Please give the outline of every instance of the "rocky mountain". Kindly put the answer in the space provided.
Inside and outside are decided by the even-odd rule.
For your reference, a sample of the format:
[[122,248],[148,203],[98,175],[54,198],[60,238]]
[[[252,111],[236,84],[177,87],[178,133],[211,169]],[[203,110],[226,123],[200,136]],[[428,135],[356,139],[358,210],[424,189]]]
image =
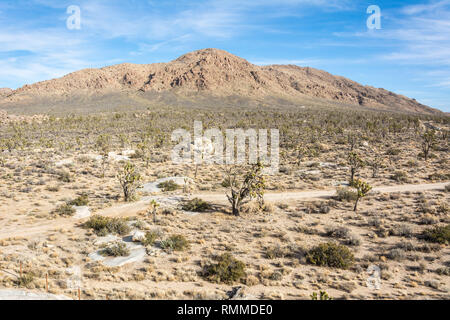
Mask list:
[[394,111],[424,113],[438,113],[439,111],[421,104],[415,100],[386,90],[362,85],[340,76],[335,76],[323,71],[307,67],[300,67],[293,65],[280,65],[258,66],[225,51],[216,49],[205,49],[186,54],[171,62],[141,65],[127,63],[96,69],[86,69],[69,74],[61,78],[26,85],[14,91],[2,90],[0,94],[0,105],[31,104],[37,100],[64,101],[79,96],[84,101],[114,94],[148,97],[148,93],[169,93],[175,96],[193,98],[202,96],[223,97],[240,97],[252,100],[263,99],[267,97],[286,100],[294,103],[307,99],[320,99],[339,103]]
[[12,93],[13,90],[9,88],[0,88],[0,99],[1,97],[5,97],[9,94]]

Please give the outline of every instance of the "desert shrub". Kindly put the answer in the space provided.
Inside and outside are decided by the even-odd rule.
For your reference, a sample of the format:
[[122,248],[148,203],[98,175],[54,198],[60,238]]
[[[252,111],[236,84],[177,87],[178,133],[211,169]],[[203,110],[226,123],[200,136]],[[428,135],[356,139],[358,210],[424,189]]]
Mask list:
[[188,248],[189,248],[189,243],[187,239],[182,235],[172,235],[172,236],[165,240],[161,241],[160,245],[162,249],[169,251],[182,251]]
[[81,195],[75,199],[68,202],[69,205],[76,206],[84,206],[88,205],[89,202],[87,194],[83,194]]
[[48,191],[53,192],[57,192],[61,189],[60,188],[59,186],[47,186],[46,189]]
[[426,214],[434,214],[436,210],[435,209],[430,203],[426,202],[423,202],[419,204],[417,209],[418,211],[418,212]]
[[280,209],[285,210],[289,208],[289,205],[284,203],[276,203],[276,206]]
[[304,208],[305,213],[310,214],[325,214],[329,213],[331,209],[327,202],[321,202],[310,202],[305,205],[305,210]]
[[335,199],[339,201],[344,201],[351,202],[356,201],[357,197],[358,197],[357,193],[349,188],[339,187],[341,188],[337,188],[336,191]]
[[400,261],[404,260],[406,257],[405,251],[400,248],[393,248],[392,251],[391,249],[387,255],[391,260]]
[[287,250],[279,245],[274,245],[276,246],[268,247],[266,250],[265,254],[268,259],[282,258],[286,256],[288,254]]
[[205,266],[203,275],[207,280],[218,283],[222,283],[231,284],[244,278],[246,274],[245,271],[245,265],[243,262],[236,259],[229,253],[225,253],[218,257],[217,258],[217,263],[212,263]]
[[413,231],[410,226],[406,225],[407,224],[403,224],[395,227],[392,231],[392,233],[396,236],[411,238],[413,234]]
[[126,222],[126,220],[119,218],[112,218],[95,215],[90,218],[84,225],[87,228],[93,229],[97,235],[105,235],[110,233],[115,234],[124,235],[130,232],[131,229]]
[[203,200],[198,198],[193,198],[195,199],[190,200],[183,204],[182,209],[186,211],[197,212],[204,212],[209,210],[212,208],[211,204]]
[[34,280],[35,275],[31,272],[26,272],[21,275],[14,281],[16,286],[20,287],[24,287],[28,288],[30,285]]
[[61,205],[59,205],[55,210],[54,208],[53,213],[62,216],[72,216],[74,215],[76,211],[74,207],[71,205],[66,203]]
[[73,181],[73,179],[70,173],[66,171],[60,170],[62,171],[58,171],[57,174],[58,180],[63,181],[61,182],[69,183]]
[[429,180],[436,181],[444,181],[450,179],[450,173],[444,173],[437,172],[430,174],[428,177]]
[[157,187],[161,189],[165,192],[171,191],[175,191],[175,190],[179,189],[180,186],[173,181],[174,180],[170,180],[168,181],[162,182],[157,185]]
[[388,150],[387,148],[386,155],[394,155],[392,156],[398,155],[402,152],[401,149],[395,148],[389,148]]
[[441,214],[448,214],[450,212],[450,208],[448,204],[444,202],[441,203],[440,202],[436,209],[437,212]]
[[361,244],[361,240],[358,236],[350,234],[345,239],[345,244],[349,245],[350,246],[360,246]]
[[401,171],[397,171],[391,176],[391,180],[392,179],[398,182],[406,182],[408,181],[408,177],[406,173],[407,172]]
[[350,229],[349,229],[346,227],[331,227],[327,229],[326,234],[329,237],[337,238],[342,239],[347,238],[350,234]]
[[450,184],[447,184],[445,187],[445,191],[448,192],[450,192]]
[[325,266],[335,268],[347,269],[353,264],[354,260],[353,254],[346,246],[333,243],[329,242],[330,243],[323,243],[313,248],[307,253],[306,258],[307,262],[316,265],[321,266]]
[[148,231],[150,232],[146,232],[144,240],[143,239],[142,243],[144,246],[149,246],[153,245],[158,237],[160,236],[158,232],[152,231]]
[[432,228],[424,230],[423,234],[422,235],[423,239],[424,239],[430,242],[438,243],[442,244],[446,244],[450,243],[450,224],[445,225],[447,226],[436,226]]
[[443,276],[441,275],[450,276],[450,267],[445,267],[443,268],[439,268],[435,270],[437,271],[435,271],[437,274]]
[[116,257],[123,256],[128,256],[130,253],[130,251],[124,242],[117,242],[101,250],[100,253],[101,255],[108,256]]

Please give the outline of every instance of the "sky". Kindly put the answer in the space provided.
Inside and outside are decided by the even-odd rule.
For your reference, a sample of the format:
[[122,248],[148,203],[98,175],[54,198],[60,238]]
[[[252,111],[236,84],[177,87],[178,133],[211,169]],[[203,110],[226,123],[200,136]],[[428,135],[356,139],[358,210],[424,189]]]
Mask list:
[[[101,67],[126,62],[143,64],[170,61],[190,51],[206,48],[219,48],[230,52],[258,65],[277,64],[292,64],[317,68],[352,79],[363,84],[387,89],[416,99],[421,103],[450,112],[450,0],[397,1],[375,0],[366,1],[350,0],[169,0],[0,0],[0,87],[16,88],[39,81],[55,78],[80,69]],[[376,18],[367,12],[368,6],[378,6],[381,12],[379,28],[373,28]],[[79,19],[76,11],[68,10],[74,6],[79,9]]]

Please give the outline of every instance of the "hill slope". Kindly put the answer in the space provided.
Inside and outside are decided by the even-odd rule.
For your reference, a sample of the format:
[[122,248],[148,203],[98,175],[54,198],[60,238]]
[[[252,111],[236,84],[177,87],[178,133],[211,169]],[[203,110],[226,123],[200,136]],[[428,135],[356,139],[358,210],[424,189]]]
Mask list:
[[28,85],[11,92],[0,93],[0,105],[12,105],[16,104],[29,105],[39,100],[66,101],[77,97],[84,102],[110,95],[138,95],[146,97],[159,93],[167,93],[179,97],[211,96],[216,97],[239,97],[251,100],[263,99],[269,97],[288,100],[294,103],[305,99],[318,98],[340,103],[393,111],[425,113],[439,113],[439,111],[423,105],[412,99],[385,90],[362,85],[340,76],[334,76],[324,71],[311,68],[285,65],[256,66],[239,57],[218,49],[205,49],[186,54],[171,62],[144,65],[130,64],[121,64],[98,69],[84,69],[59,78]]

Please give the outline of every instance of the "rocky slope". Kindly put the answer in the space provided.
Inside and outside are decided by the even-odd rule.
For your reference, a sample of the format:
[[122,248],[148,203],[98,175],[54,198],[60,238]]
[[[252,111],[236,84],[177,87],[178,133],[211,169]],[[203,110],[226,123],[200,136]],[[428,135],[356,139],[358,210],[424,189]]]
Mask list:
[[23,103],[32,103],[35,99],[50,98],[54,101],[68,99],[74,95],[86,99],[114,93],[172,93],[178,96],[208,95],[218,97],[236,96],[252,99],[261,99],[267,97],[275,97],[295,101],[304,98],[319,98],[340,103],[370,107],[386,110],[425,113],[437,113],[438,111],[421,104],[414,100],[385,90],[361,85],[351,80],[316,69],[291,65],[280,65],[260,66],[254,65],[239,57],[218,49],[205,49],[186,54],[171,62],[145,65],[123,64],[97,69],[86,69],[72,73],[60,78],[28,85],[11,92],[0,93],[0,104]]
[[12,93],[13,90],[9,88],[0,88],[0,98],[5,97],[9,94]]

